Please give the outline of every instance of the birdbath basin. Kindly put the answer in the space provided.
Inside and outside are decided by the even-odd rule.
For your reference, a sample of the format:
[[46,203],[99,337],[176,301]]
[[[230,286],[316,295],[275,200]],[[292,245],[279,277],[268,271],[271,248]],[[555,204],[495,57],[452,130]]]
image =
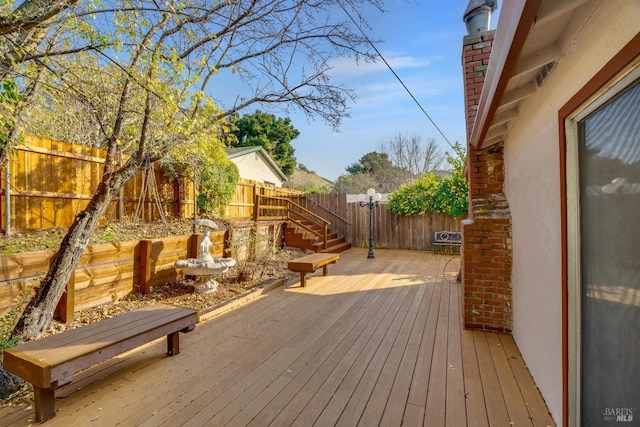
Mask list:
[[176,267],[181,269],[184,274],[198,277],[195,284],[196,293],[201,294],[214,292],[217,288],[219,284],[214,277],[224,273],[231,267],[235,265],[236,261],[232,258],[226,258],[218,257],[210,260],[192,259],[178,260],[175,264]]
[[185,275],[197,276],[195,285],[196,293],[210,293],[215,291],[219,284],[213,277],[224,273],[231,267],[236,264],[235,259],[219,257],[213,258],[209,252],[212,243],[209,237],[211,228],[215,230],[218,228],[215,222],[207,219],[196,220],[196,224],[205,227],[205,231],[199,244],[198,258],[191,258],[179,260],[174,264],[176,268],[180,268]]

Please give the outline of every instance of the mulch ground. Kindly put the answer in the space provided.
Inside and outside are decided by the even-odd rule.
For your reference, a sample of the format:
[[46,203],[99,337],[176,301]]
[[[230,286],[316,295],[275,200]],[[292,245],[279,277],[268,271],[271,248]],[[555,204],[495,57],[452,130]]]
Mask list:
[[88,309],[74,312],[74,321],[66,324],[55,321],[50,325],[45,335],[53,334],[102,320],[115,315],[157,303],[163,303],[187,308],[191,308],[201,312],[223,304],[249,292],[254,288],[275,280],[282,279],[286,281],[298,277],[298,273],[291,272],[287,267],[288,260],[301,256],[303,252],[294,248],[284,248],[276,252],[272,259],[249,268],[252,272],[252,276],[238,276],[232,267],[227,273],[214,278],[220,284],[215,292],[204,294],[195,293],[194,281],[186,279],[162,285],[154,286],[149,294],[143,295],[133,293],[111,303],[104,304]]

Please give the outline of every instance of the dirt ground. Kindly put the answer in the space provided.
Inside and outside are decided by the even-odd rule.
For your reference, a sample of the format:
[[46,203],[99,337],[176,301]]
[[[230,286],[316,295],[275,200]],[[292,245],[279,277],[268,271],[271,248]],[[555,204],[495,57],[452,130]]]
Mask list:
[[279,279],[287,281],[299,275],[287,269],[288,260],[301,256],[303,252],[294,248],[284,248],[276,252],[271,259],[258,263],[253,263],[254,267],[248,267],[253,273],[250,277],[239,279],[237,273],[232,268],[226,273],[214,278],[220,284],[215,292],[204,294],[195,293],[194,281],[185,278],[173,283],[169,283],[153,287],[149,294],[143,295],[132,293],[114,302],[100,305],[89,309],[74,312],[74,321],[66,324],[54,320],[44,335],[50,335],[91,323],[125,312],[156,303],[162,303],[205,311],[223,304],[249,292],[254,288]]
[[[192,219],[173,219],[166,222],[140,223],[134,223],[130,221],[113,222],[96,229],[90,241],[91,244],[119,241],[125,241],[149,239],[181,235],[191,234],[194,228]],[[67,228],[54,228],[43,230],[15,230],[8,236],[0,236],[0,254],[5,254],[34,251],[57,248],[67,232]]]
[[[119,300],[74,313],[74,321],[66,324],[54,320],[45,333],[45,336],[86,325],[125,312],[156,303],[163,303],[205,311],[224,304],[251,291],[255,288],[280,279],[288,282],[298,275],[287,269],[287,262],[291,259],[304,255],[303,251],[293,248],[285,248],[277,250],[266,259],[250,264],[248,270],[254,273],[248,278],[239,278],[233,267],[226,273],[215,278],[219,285],[215,292],[206,294],[195,294],[194,282],[185,278],[176,282],[153,287],[148,295],[131,294]],[[193,230],[193,220],[174,220],[166,223],[138,224],[114,223],[96,230],[90,243],[137,240],[191,234]],[[0,254],[34,251],[58,247],[67,230],[47,230],[15,233],[11,236],[0,236]],[[0,407],[18,405],[31,402],[33,398],[31,386],[26,386],[10,397],[0,402]]]
[[[136,309],[142,306],[160,302],[200,310],[204,310],[218,305],[245,293],[255,287],[279,279],[289,280],[297,275],[287,269],[287,261],[300,256],[304,253],[296,248],[283,248],[276,251],[258,262],[248,262],[244,269],[252,272],[250,277],[239,277],[237,269],[233,267],[226,273],[215,278],[220,285],[215,292],[207,294],[195,294],[194,281],[185,279],[152,288],[152,292],[146,295],[131,294],[115,302],[76,312],[74,322],[67,325],[55,322],[50,327],[46,334],[51,334],[97,321],[119,313]],[[141,223],[115,222],[99,228],[95,231],[91,240],[92,244],[118,241],[125,241],[149,239],[190,234],[194,231],[192,219],[177,219],[165,222]],[[0,236],[0,254],[14,253],[58,248],[67,229],[33,230],[35,231],[17,232],[9,236]],[[229,224],[216,220],[221,230]]]

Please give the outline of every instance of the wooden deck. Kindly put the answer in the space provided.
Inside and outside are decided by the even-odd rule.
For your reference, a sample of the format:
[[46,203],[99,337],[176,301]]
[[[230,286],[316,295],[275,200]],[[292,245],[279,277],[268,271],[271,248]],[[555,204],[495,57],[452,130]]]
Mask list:
[[[82,372],[70,386],[57,391],[57,416],[44,425],[139,426],[248,426],[335,426],[401,426],[543,426],[554,424],[511,336],[462,330],[459,307],[460,286],[454,282],[460,258],[417,251],[376,250],[376,259],[366,259],[367,249],[352,249],[341,254],[341,259],[326,278],[316,271],[305,288],[294,285],[269,292],[250,303],[198,325],[192,333],[184,335],[180,355],[172,358],[161,355],[164,339]],[[33,410],[24,407],[0,412],[0,425],[29,425],[33,420]]]

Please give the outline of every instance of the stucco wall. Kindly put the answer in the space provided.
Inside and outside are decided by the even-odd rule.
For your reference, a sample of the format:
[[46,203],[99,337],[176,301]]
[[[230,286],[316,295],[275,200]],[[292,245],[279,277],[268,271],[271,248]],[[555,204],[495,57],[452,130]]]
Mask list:
[[253,152],[245,155],[236,157],[231,159],[238,167],[241,178],[261,182],[267,182],[274,183],[277,187],[281,187],[283,182],[262,158],[258,152]]
[[640,20],[640,2],[633,0],[592,1],[578,12],[565,34],[573,34],[561,42],[564,56],[546,82],[520,111],[520,116],[505,141],[505,189],[512,215],[513,237],[513,287],[514,337],[533,376],[542,393],[555,420],[560,425],[562,418],[562,373],[561,238],[560,186],[558,125],[558,110],[623,46],[636,34]]

